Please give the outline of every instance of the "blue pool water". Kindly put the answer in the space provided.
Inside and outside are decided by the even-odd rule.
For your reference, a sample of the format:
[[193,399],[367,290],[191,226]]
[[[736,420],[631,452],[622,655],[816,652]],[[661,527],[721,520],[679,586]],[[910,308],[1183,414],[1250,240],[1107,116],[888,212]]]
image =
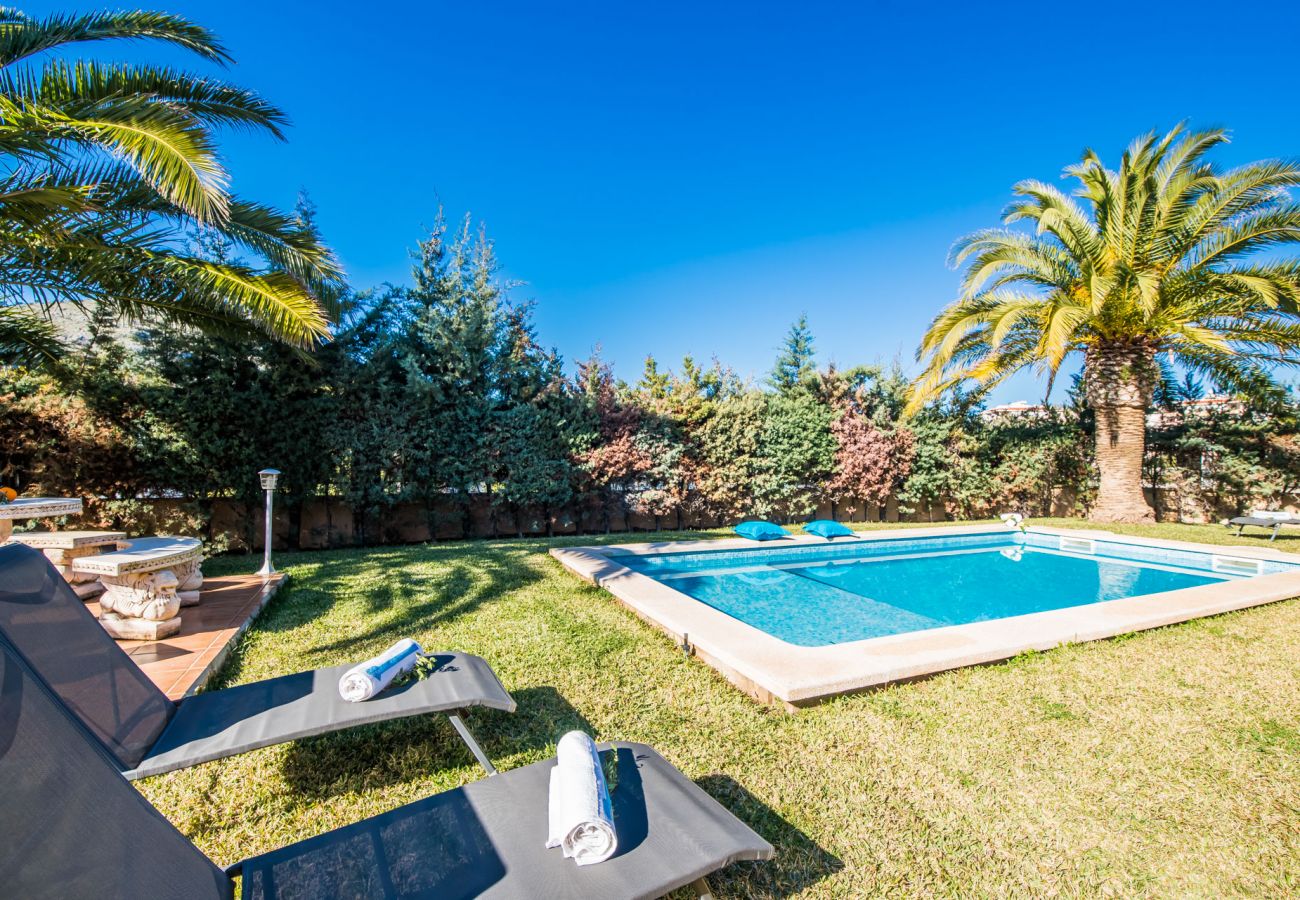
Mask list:
[[987,620],[1198,586],[1238,577],[1215,571],[1211,555],[1098,541],[1091,553],[1062,552],[1058,536],[995,533],[954,537],[861,541],[724,552],[708,551],[619,558],[619,562],[784,641],[801,646],[822,646],[905,632]]

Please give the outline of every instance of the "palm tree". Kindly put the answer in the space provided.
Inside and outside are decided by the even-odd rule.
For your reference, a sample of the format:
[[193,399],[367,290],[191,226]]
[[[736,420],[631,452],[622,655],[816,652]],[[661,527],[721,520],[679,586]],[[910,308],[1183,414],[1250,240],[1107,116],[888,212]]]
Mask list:
[[1035,230],[989,229],[965,236],[952,248],[951,265],[964,268],[961,295],[934,319],[917,353],[927,366],[913,386],[912,411],[963,381],[988,388],[1029,365],[1052,379],[1071,354],[1082,354],[1086,398],[1096,414],[1096,460],[1101,482],[1092,517],[1106,521],[1150,521],[1154,515],[1142,492],[1146,411],[1157,383],[1180,368],[1205,376],[1224,390],[1255,394],[1272,386],[1275,368],[1300,362],[1300,259],[1287,253],[1300,239],[1300,208],[1288,193],[1300,180],[1300,162],[1270,160],[1224,170],[1205,160],[1209,150],[1229,140],[1224,130],[1187,132],[1181,125],[1163,136],[1148,133],[1131,144],[1114,172],[1091,149],[1063,174],[1080,182],[1073,199],[1052,185],[1030,180],[1017,184],[1003,223],[1031,222]]
[[[209,61],[224,63],[230,58],[211,32],[180,18],[153,12],[107,12],[33,18],[11,9],[0,9],[0,363],[50,364],[67,351],[50,317],[60,305],[108,310],[129,320],[147,315],[227,331],[257,327],[277,338],[304,347],[328,336],[331,306],[342,272],[312,229],[288,214],[232,196],[216,149],[215,131],[240,127],[282,138],[283,113],[249,91],[203,77],[149,65],[48,58],[50,53],[88,41],[140,39],[182,47]],[[214,260],[192,251],[196,232],[214,234],[250,259]]]

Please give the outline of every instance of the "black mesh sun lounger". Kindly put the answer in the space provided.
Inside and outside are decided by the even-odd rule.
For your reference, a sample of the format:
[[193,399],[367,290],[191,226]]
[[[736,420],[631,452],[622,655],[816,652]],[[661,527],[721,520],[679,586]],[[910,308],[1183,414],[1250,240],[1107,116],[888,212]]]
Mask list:
[[1245,527],[1250,526],[1273,529],[1269,541],[1274,541],[1283,525],[1300,525],[1300,518],[1281,519],[1252,516],[1243,516],[1230,519],[1228,523],[1231,526],[1237,526],[1237,534],[1241,535]]
[[457,653],[435,654],[436,670],[427,677],[390,690],[369,701],[350,703],[338,696],[338,680],[346,666],[316,670],[194,695],[175,703],[166,697],[105,631],[40,552],[19,544],[0,547],[0,632],[114,757],[128,779],[154,775],[276,744],[365,724],[423,714],[445,714],[488,775],[496,772],[464,722],[464,711],[477,705],[512,712],[516,703],[481,657]]
[[238,875],[244,900],[382,900],[479,897],[541,900],[651,898],[692,883],[703,893],[701,878],[735,861],[771,858],[773,848],[648,746],[622,743],[602,748],[609,757],[618,852],[609,861],[582,868],[543,846],[547,830],[549,760],[487,778],[221,869],[214,865],[117,771],[116,761],[0,635],[0,825],[0,879],[5,895],[32,900],[139,897],[154,900],[231,900]]

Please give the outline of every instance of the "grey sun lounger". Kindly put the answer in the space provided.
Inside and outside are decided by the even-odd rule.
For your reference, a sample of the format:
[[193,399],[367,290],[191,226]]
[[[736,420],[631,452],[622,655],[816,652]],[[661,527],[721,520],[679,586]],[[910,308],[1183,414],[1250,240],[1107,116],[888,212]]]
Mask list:
[[1252,516],[1243,516],[1230,519],[1228,525],[1237,527],[1237,534],[1241,535],[1245,527],[1252,526],[1272,529],[1272,533],[1268,540],[1274,541],[1283,525],[1300,525],[1300,518],[1292,517],[1287,519]]
[[39,551],[20,545],[0,546],[0,635],[4,636],[116,760],[121,771],[129,778],[150,776],[281,743],[361,725],[422,714],[444,714],[489,776],[496,771],[463,720],[467,708],[484,707],[513,712],[516,703],[481,657],[458,653],[435,654],[437,669],[427,677],[386,691],[372,700],[352,704],[339,697],[337,681],[347,666],[320,669],[198,694],[173,702],[157,687],[104,630],[75,593]]
[[581,868],[555,850],[545,850],[550,760],[506,772],[223,868],[210,861],[119,773],[114,759],[16,651],[0,636],[0,881],[5,895],[27,899],[146,898],[153,900],[228,900],[234,896],[234,876],[240,876],[243,900],[381,900],[478,897],[541,900],[652,898],[689,884],[706,897],[705,876],[735,861],[771,858],[774,848],[651,749],[641,744],[604,745],[614,771],[612,795],[619,850],[609,861]]

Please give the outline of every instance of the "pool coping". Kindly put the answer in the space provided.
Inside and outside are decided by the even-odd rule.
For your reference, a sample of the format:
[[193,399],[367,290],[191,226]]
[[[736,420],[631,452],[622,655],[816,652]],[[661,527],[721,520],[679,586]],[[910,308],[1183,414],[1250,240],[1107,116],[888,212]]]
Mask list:
[[[1264,575],[1166,592],[819,647],[792,645],[619,563],[620,557],[663,553],[763,549],[826,543],[813,535],[800,535],[761,544],[741,538],[557,548],[549,551],[568,571],[602,588],[753,697],[791,709],[817,703],[834,696],[876,688],[966,666],[1001,661],[1027,651],[1112,637],[1300,596],[1300,571]],[[1097,529],[1065,529],[1033,525],[1032,533],[1097,539],[1140,546],[1208,553],[1219,556],[1300,563],[1300,556],[1272,548],[1206,544],[1124,535]],[[859,533],[861,540],[1006,533],[998,524],[892,529]]]

